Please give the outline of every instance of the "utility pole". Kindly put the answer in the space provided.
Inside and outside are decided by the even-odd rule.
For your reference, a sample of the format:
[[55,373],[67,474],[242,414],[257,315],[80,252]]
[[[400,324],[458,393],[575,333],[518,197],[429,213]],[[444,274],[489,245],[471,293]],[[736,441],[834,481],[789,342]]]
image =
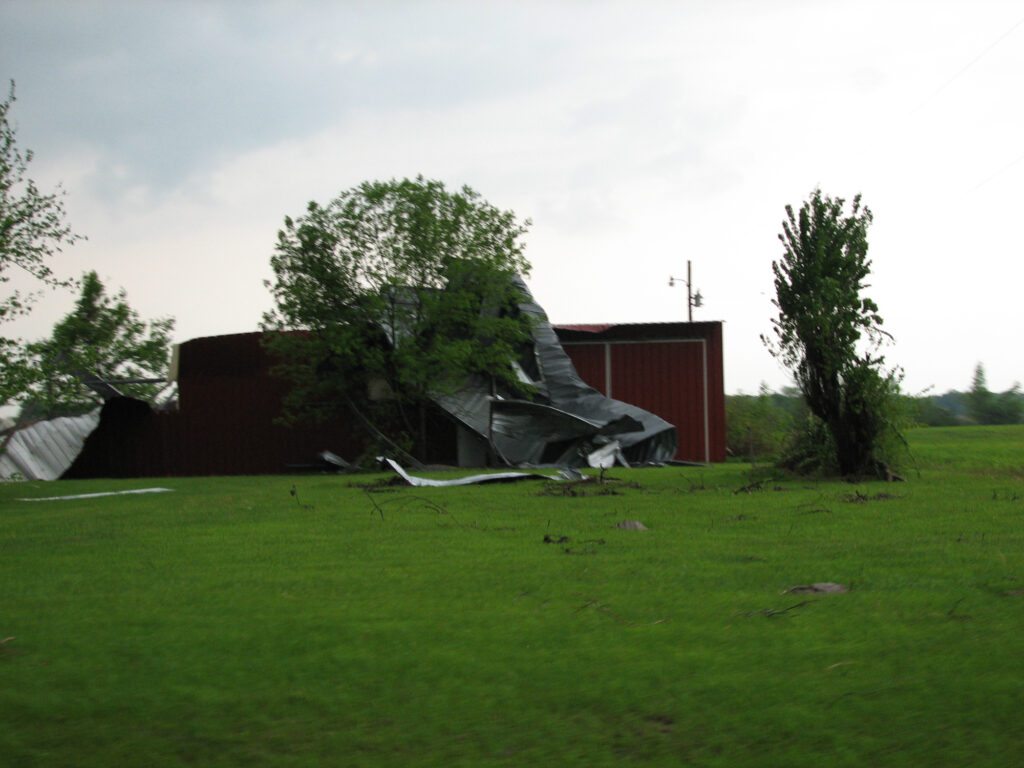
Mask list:
[[[685,282],[687,289],[688,322],[693,323],[692,312],[693,307],[701,307],[703,303],[703,298],[699,290],[694,293],[692,290],[692,263],[689,259],[687,262],[687,275]],[[669,281],[669,286],[673,287],[678,279],[670,276]]]

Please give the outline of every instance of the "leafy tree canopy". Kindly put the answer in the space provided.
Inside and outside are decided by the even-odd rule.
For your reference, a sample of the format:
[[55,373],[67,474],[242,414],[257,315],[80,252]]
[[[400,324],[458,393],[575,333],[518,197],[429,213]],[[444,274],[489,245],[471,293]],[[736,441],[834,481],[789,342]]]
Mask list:
[[530,271],[521,239],[530,223],[488,203],[469,187],[450,192],[441,182],[420,177],[413,180],[368,181],[346,191],[324,206],[311,201],[302,217],[285,219],[271,262],[275,280],[267,282],[276,306],[263,320],[266,329],[311,331],[308,335],[284,334],[270,340],[294,386],[289,399],[290,415],[325,415],[344,402],[372,409],[377,419],[393,419],[388,428],[414,438],[421,448],[424,442],[423,407],[428,394],[454,390],[470,376],[483,375],[514,389],[520,382],[511,363],[529,337],[529,320],[516,311],[519,296],[510,277]]
[[124,289],[111,296],[107,292],[96,272],[91,270],[82,277],[80,295],[73,310],[56,323],[50,338],[27,345],[27,349],[35,364],[36,373],[30,387],[34,412],[47,416],[85,412],[103,401],[87,382],[95,380],[109,382],[123,394],[145,399],[152,397],[163,385],[146,379],[161,379],[166,376],[174,319],[160,318],[146,322],[128,303]]
[[[22,151],[17,147],[15,130],[9,119],[9,112],[15,101],[14,82],[11,80],[8,97],[0,102],[0,285],[7,295],[0,296],[0,325],[28,313],[39,294],[8,289],[13,273],[25,273],[42,285],[53,287],[70,287],[73,281],[56,277],[49,264],[54,255],[81,238],[73,234],[66,223],[61,190],[48,194],[41,192],[27,173],[33,154],[30,150]],[[23,344],[17,340],[0,336],[0,404],[6,403],[23,393],[31,378],[31,372]]]
[[778,316],[773,321],[774,339],[763,338],[771,353],[790,368],[816,422],[808,431],[819,468],[832,466],[844,475],[873,475],[889,473],[881,459],[882,435],[890,425],[886,408],[899,387],[896,374],[883,370],[884,358],[871,355],[887,335],[876,303],[862,295],[870,269],[867,234],[873,216],[856,195],[847,214],[844,199],[825,196],[816,188],[798,212],[788,205],[780,239],[784,249],[782,260],[773,262]]

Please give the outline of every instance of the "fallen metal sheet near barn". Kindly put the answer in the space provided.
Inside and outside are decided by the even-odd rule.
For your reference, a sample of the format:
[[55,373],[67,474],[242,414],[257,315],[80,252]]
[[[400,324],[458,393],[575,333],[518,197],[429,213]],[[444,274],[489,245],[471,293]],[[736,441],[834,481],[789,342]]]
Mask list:
[[61,417],[32,424],[14,431],[5,438],[6,442],[0,454],[0,479],[51,480],[59,478],[71,465],[80,452],[86,439],[96,428],[100,421],[100,408],[83,415],[72,417]]
[[454,394],[437,396],[434,401],[459,423],[485,441],[498,459],[512,466],[534,464],[568,466],[597,466],[588,458],[616,441],[619,449],[608,449],[621,464],[642,464],[667,462],[673,458],[677,444],[676,427],[657,416],[630,404],[607,397],[585,383],[578,375],[542,308],[534,301],[523,281],[516,276],[516,285],[524,297],[518,309],[533,318],[533,359],[523,372],[535,368],[536,376],[526,374],[536,391],[532,400],[494,398],[488,382],[481,381]]
[[440,480],[409,475],[397,462],[390,458],[378,457],[381,464],[389,467],[411,486],[416,487],[451,487],[494,482],[510,482],[526,480],[559,480],[563,478],[534,472],[500,472],[469,476],[446,480]]
[[115,496],[132,495],[155,493],[172,492],[173,489],[161,487],[102,492],[46,497],[27,497],[17,499],[20,501],[55,501],[88,499]]

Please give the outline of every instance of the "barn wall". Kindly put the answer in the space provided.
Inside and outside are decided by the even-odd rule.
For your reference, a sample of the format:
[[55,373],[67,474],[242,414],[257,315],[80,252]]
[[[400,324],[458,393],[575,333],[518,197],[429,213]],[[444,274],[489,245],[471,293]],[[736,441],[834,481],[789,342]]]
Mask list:
[[692,324],[644,324],[591,327],[599,330],[574,330],[571,326],[557,329],[563,345],[583,380],[606,395],[651,411],[676,426],[679,442],[676,458],[685,461],[725,461],[725,406],[721,323],[696,323]]
[[348,460],[356,458],[361,448],[360,436],[347,419],[340,418],[324,424],[286,427],[276,423],[288,383],[271,375],[272,361],[260,344],[260,333],[194,339],[181,345],[179,353],[179,410],[170,412],[153,412],[145,404],[123,399],[111,401],[105,406],[101,427],[94,432],[65,477],[106,477],[272,474],[316,464],[319,451],[329,450]]

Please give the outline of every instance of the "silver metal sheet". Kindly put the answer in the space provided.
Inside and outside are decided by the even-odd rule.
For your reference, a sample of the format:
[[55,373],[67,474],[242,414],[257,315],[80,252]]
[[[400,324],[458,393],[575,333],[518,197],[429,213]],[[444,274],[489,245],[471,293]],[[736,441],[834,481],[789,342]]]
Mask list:
[[86,414],[73,417],[61,417],[36,423],[18,430],[11,436],[0,459],[0,479],[51,480],[59,478],[71,465],[80,453],[86,439],[99,424],[100,408]]
[[607,397],[588,385],[580,378],[542,309],[531,297],[524,282],[517,276],[516,283],[524,298],[518,309],[533,319],[532,365],[522,365],[523,370],[536,369],[540,377],[532,382],[536,390],[532,400],[506,399],[493,396],[487,381],[473,380],[456,393],[437,395],[434,400],[456,420],[485,439],[499,459],[511,465],[553,463],[571,466],[588,466],[588,457],[615,438],[622,451],[610,453],[626,463],[639,464],[666,462],[675,455],[677,439],[675,427],[659,417],[635,406]]

